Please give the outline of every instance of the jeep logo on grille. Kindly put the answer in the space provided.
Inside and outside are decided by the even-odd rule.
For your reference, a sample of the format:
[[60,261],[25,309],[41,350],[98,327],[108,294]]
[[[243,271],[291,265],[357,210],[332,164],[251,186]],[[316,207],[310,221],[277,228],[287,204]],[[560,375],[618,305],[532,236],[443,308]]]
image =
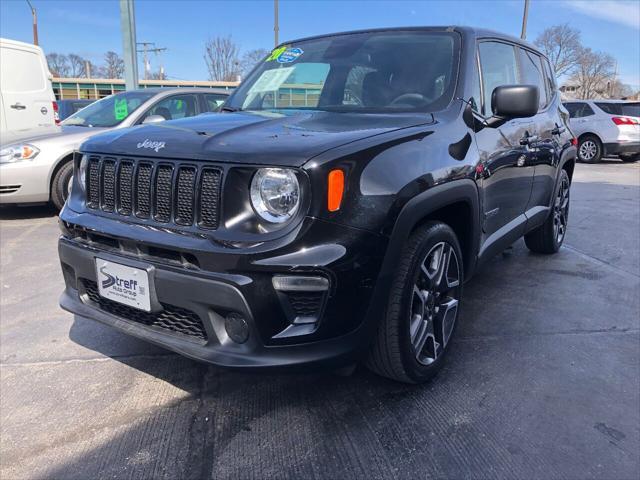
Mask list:
[[152,141],[148,139],[145,139],[144,141],[137,144],[137,148],[146,148],[155,150],[155,152],[157,152],[161,149],[165,147],[165,142],[156,141]]

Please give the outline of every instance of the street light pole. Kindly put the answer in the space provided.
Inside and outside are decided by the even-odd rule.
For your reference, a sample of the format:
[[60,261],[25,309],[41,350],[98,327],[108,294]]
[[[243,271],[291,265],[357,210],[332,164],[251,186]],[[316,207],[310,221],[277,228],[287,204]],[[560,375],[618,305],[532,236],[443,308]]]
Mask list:
[[38,46],[38,38],[37,19],[37,15],[36,10],[31,3],[30,0],[26,0],[30,8],[32,13],[33,33],[33,41],[34,45]]
[[528,16],[529,4],[529,0],[524,0],[524,8],[522,24],[521,37],[522,40],[526,39],[526,35]]
[[276,47],[279,43],[279,38],[278,40],[279,32],[279,21],[278,0],[274,0],[274,37],[275,45]]

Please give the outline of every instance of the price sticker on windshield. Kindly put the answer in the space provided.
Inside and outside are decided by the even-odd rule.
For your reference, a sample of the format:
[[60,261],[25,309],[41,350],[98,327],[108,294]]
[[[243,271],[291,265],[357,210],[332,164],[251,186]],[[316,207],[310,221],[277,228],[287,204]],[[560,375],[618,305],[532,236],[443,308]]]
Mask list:
[[128,115],[128,107],[126,99],[115,99],[114,108],[114,115],[116,120],[120,121],[125,119]]

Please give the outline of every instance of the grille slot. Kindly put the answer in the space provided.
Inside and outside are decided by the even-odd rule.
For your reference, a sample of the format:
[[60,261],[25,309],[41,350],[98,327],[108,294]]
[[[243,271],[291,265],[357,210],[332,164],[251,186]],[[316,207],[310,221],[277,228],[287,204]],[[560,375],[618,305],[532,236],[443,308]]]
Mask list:
[[202,172],[200,187],[200,226],[204,228],[215,229],[218,225],[218,206],[220,195],[221,172],[216,169],[205,168]]
[[119,172],[118,182],[119,194],[119,212],[124,215],[131,215],[132,209],[133,171],[133,164],[130,162],[121,162]]
[[189,167],[183,167],[178,171],[177,190],[177,209],[175,219],[176,223],[183,225],[192,225],[194,220],[195,179],[196,172],[195,168]]
[[171,219],[172,208],[171,207],[173,167],[161,164],[157,169],[155,189],[155,219],[160,222],[164,223],[168,223]]
[[136,215],[143,218],[149,218],[151,211],[151,186],[152,166],[148,164],[140,164],[137,173],[137,183],[136,194],[137,192],[136,202],[137,210]]
[[83,282],[87,296],[99,309],[116,316],[145,325],[175,332],[192,337],[201,341],[207,341],[207,335],[200,317],[194,312],[177,306],[166,304],[162,304],[163,310],[156,313],[148,313],[113,301],[99,296],[98,289],[96,282],[84,279]]
[[114,211],[115,207],[115,161],[111,160],[104,160],[102,168],[102,210],[109,212]]
[[87,200],[88,204],[91,208],[97,208],[99,204],[99,185],[100,181],[99,168],[100,167],[99,158],[91,157],[89,161],[88,175],[87,182],[88,183],[87,188],[88,196]]
[[122,216],[132,216],[149,221],[195,229],[217,229],[219,225],[221,202],[222,172],[220,168],[209,166],[200,167],[192,164],[185,164],[163,160],[157,163],[147,160],[136,161],[129,158],[121,159],[110,157],[102,159],[98,156],[92,156],[89,160],[87,175],[87,207],[107,213]]

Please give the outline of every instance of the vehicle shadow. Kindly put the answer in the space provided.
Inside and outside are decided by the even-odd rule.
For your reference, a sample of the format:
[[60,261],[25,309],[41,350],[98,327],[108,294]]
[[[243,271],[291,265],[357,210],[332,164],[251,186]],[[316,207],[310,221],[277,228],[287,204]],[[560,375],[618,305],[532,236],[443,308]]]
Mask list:
[[31,219],[48,218],[57,216],[58,212],[52,205],[46,204],[41,205],[27,206],[0,205],[0,220],[20,220]]
[[[136,418],[119,434],[73,460],[46,472],[48,478],[82,479],[91,478],[259,478],[359,478],[380,475],[386,478],[394,475],[392,465],[364,465],[346,477],[341,464],[325,460],[334,456],[337,446],[346,441],[351,432],[356,432],[357,438],[371,445],[378,445],[381,432],[369,423],[380,416],[382,410],[391,409],[394,417],[400,414],[404,404],[419,389],[423,391],[433,387],[401,384],[375,375],[360,365],[351,376],[343,377],[329,371],[293,373],[284,370],[256,372],[229,370],[197,362],[159,348],[146,349],[147,343],[110,329],[108,336],[91,334],[83,324],[89,320],[76,317],[70,332],[71,340],[92,350],[105,353],[113,359],[154,379],[157,390],[148,394],[154,397],[173,387],[188,393],[187,398],[176,399],[158,408],[149,408],[145,414]],[[108,346],[112,341],[126,343],[141,354],[114,356]],[[405,461],[401,471],[418,475],[422,466]],[[298,465],[291,464],[288,456],[292,448],[305,461]],[[346,463],[357,463],[352,459]]]

